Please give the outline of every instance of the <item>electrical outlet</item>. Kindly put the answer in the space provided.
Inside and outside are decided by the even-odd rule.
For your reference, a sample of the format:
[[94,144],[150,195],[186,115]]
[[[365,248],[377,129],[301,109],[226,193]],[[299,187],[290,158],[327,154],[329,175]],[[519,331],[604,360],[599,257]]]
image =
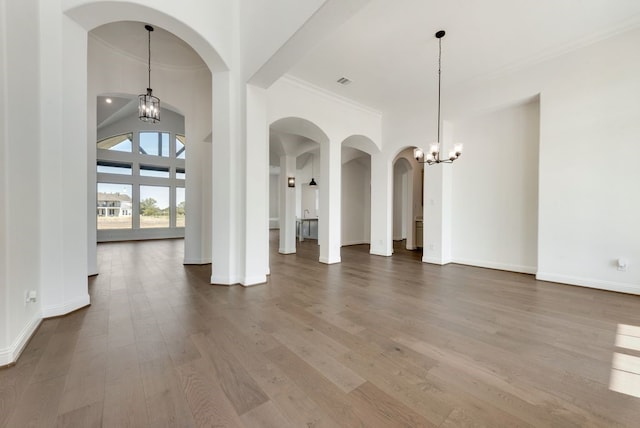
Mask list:
[[25,302],[28,303],[33,303],[37,302],[37,293],[35,290],[25,291]]
[[623,258],[619,258],[617,261],[617,270],[620,271],[626,271],[627,269],[627,264],[628,264],[627,260]]

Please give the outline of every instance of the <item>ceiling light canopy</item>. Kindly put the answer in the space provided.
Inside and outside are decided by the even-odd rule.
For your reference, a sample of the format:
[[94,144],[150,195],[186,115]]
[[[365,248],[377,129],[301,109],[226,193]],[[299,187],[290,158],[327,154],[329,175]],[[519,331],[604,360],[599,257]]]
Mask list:
[[155,123],[160,121],[160,101],[158,97],[153,96],[150,82],[151,70],[150,62],[151,52],[151,33],[155,29],[150,25],[145,25],[145,28],[148,32],[148,86],[146,90],[146,94],[139,94],[139,119],[145,122]]
[[426,155],[422,149],[418,148],[414,148],[414,156],[419,163],[425,163],[429,165],[444,163],[451,163],[459,158],[462,153],[462,144],[456,144],[453,150],[450,151],[448,158],[442,158],[440,155],[441,148],[440,147],[441,137],[440,133],[441,117],[441,45],[442,39],[445,35],[445,30],[441,30],[434,34],[438,40],[439,46],[438,71],[438,104],[437,127],[437,141],[431,144],[429,150]]

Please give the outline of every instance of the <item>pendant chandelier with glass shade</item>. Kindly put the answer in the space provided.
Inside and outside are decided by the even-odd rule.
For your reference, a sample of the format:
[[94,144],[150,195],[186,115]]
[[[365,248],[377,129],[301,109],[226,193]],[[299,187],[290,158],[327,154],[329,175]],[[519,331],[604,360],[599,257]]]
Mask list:
[[414,148],[414,156],[419,163],[425,163],[429,165],[444,163],[451,163],[459,158],[462,153],[462,144],[455,144],[454,149],[449,152],[449,156],[443,159],[440,155],[441,131],[440,132],[441,119],[441,45],[442,39],[445,35],[445,30],[441,30],[434,34],[438,40],[439,44],[438,73],[438,104],[437,127],[437,141],[431,144],[428,152],[425,154],[421,148]]
[[145,25],[145,28],[148,32],[148,86],[145,94],[139,94],[139,119],[145,122],[155,123],[160,121],[160,101],[158,97],[153,96],[150,82],[151,70],[150,62],[151,52],[151,33],[155,29],[150,25]]

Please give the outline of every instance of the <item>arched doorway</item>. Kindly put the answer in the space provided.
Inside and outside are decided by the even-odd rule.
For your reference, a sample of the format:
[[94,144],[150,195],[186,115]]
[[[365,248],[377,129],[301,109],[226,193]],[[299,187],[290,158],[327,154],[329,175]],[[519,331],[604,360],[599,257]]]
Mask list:
[[393,161],[393,185],[392,236],[396,246],[401,243],[407,250],[422,249],[423,219],[423,199],[422,195],[423,189],[422,182],[423,178],[422,169],[413,158],[413,146],[400,151]]
[[[87,135],[89,147],[95,139],[96,120],[95,115],[96,107],[92,102],[99,93],[139,93],[144,91],[146,84],[145,63],[129,57],[128,61],[137,62],[137,71],[127,74],[121,68],[116,74],[129,84],[124,87],[111,86],[104,81],[102,88],[91,88],[89,80],[93,67],[105,66],[105,59],[86,46],[95,40],[89,32],[105,24],[134,21],[148,23],[174,36],[183,45],[191,48],[203,63],[204,67],[191,71],[199,75],[195,80],[206,79],[209,83],[195,92],[182,90],[176,82],[185,82],[191,78],[175,80],[163,88],[162,94],[153,92],[163,100],[179,108],[186,118],[185,132],[190,144],[190,159],[186,159],[187,167],[191,172],[186,180],[197,185],[188,185],[187,196],[191,220],[185,229],[185,263],[212,263],[212,239],[211,204],[215,189],[199,192],[198,184],[212,186],[212,109],[220,109],[218,116],[228,116],[229,104],[225,98],[215,107],[212,98],[212,73],[226,73],[228,68],[217,47],[212,46],[211,40],[223,42],[219,35],[225,30],[212,28],[207,33],[186,24],[189,20],[180,20],[162,10],[138,4],[117,2],[89,1],[69,8],[63,11],[72,20],[65,20],[62,25],[68,28],[63,39],[64,73],[75,76],[75,79],[65,79],[63,86],[65,93],[89,94],[77,98],[79,102],[69,103],[63,116],[74,117],[73,127],[78,128],[67,132],[71,135]],[[97,274],[95,218],[96,214],[94,188],[89,187],[86,199],[78,200],[87,214],[87,273]],[[221,206],[229,206],[229,192],[220,192]],[[95,163],[95,152],[90,148],[85,159],[80,162]],[[88,171],[87,182],[96,182],[91,169],[86,164],[80,168]],[[161,70],[152,65],[154,82],[163,77]],[[229,163],[224,159],[226,152],[219,155],[220,163]],[[209,5],[208,9],[216,9],[216,5]],[[77,119],[87,116],[87,122]],[[147,36],[143,26],[142,37]],[[154,43],[155,48],[159,47],[161,43]],[[140,82],[132,76],[140,76]],[[208,34],[206,39],[201,34]]]
[[379,149],[371,139],[363,135],[353,135],[346,138],[342,143],[341,161],[342,165],[341,181],[342,215],[342,245],[371,244],[371,182],[372,166],[371,155],[379,153]]
[[[277,120],[270,125],[270,154],[269,158],[271,175],[270,190],[270,227],[279,229],[279,253],[284,254],[296,253],[296,240],[308,238],[317,239],[318,244],[322,246],[319,231],[323,226],[321,222],[323,208],[319,202],[323,179],[320,175],[320,158],[322,154],[322,147],[328,145],[330,138],[313,122],[300,118],[290,117]],[[277,226],[275,220],[277,212]]]
[[[88,161],[95,164],[99,152],[104,158],[105,152],[95,145],[95,141],[117,134],[117,128],[128,127],[133,147],[128,164],[132,166],[129,183],[132,213],[131,230],[108,231],[109,239],[149,239],[184,237],[184,263],[189,264],[211,263],[211,241],[205,237],[210,228],[206,219],[211,217],[211,145],[209,141],[212,128],[210,115],[201,115],[203,111],[211,111],[211,73],[201,57],[181,39],[156,25],[153,34],[152,84],[161,100],[162,115],[159,123],[149,124],[137,120],[137,99],[136,92],[143,92],[147,68],[144,59],[147,36],[143,22],[119,21],[96,27],[89,33],[88,48],[88,89],[90,105],[95,98],[95,105],[88,107],[89,116],[88,133],[94,135],[93,146],[89,140]],[[90,267],[95,253],[94,242],[105,239],[105,231],[96,232],[96,199],[101,193],[99,188],[97,193],[88,192],[89,206],[89,236]],[[177,213],[188,204],[191,221],[180,228]],[[91,171],[88,178],[90,190],[103,175],[98,164],[97,176]],[[146,150],[143,146],[149,138],[154,139],[157,151]],[[107,184],[122,183],[123,178],[107,174]],[[141,209],[143,203],[156,201],[152,206]],[[108,109],[102,104],[108,99],[112,100]],[[187,140],[189,156],[185,156]],[[103,97],[105,93],[119,96]],[[153,215],[144,215],[153,209]],[[102,113],[108,110],[108,117]]]

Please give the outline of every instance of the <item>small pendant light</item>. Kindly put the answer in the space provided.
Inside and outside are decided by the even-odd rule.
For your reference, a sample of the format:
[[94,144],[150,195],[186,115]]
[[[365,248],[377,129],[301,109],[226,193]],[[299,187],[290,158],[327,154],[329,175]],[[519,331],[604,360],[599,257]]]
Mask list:
[[312,154],[312,176],[311,180],[309,184],[309,186],[315,186],[317,185],[316,180],[315,182],[313,175],[314,177],[314,161],[313,163],[314,158]]

